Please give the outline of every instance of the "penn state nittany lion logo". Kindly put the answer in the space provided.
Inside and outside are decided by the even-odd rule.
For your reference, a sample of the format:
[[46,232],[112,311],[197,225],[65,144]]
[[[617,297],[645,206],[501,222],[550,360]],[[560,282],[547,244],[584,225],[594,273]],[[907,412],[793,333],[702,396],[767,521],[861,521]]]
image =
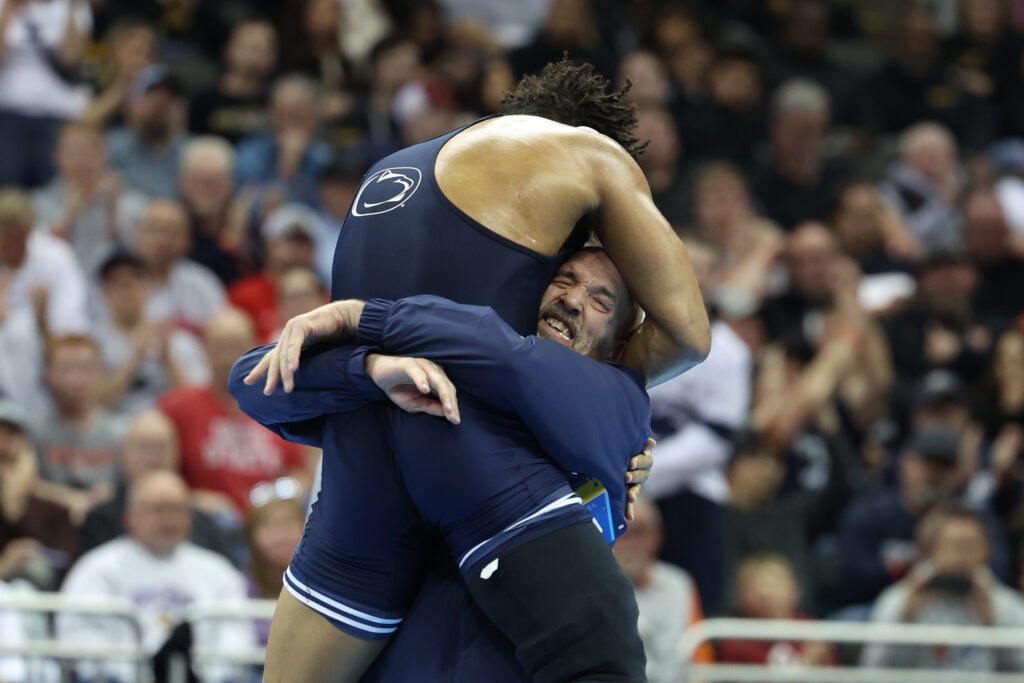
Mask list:
[[368,177],[358,191],[352,206],[352,215],[358,217],[382,214],[401,207],[418,189],[422,176],[420,170],[414,167],[395,167],[379,171]]

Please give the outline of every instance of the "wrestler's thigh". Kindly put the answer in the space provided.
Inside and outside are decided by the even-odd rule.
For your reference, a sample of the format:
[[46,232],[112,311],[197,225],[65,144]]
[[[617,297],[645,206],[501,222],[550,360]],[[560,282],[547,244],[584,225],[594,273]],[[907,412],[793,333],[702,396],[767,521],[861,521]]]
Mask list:
[[[331,425],[325,430],[322,487],[285,575],[279,614],[272,625],[272,633],[280,633],[274,645],[275,653],[290,659],[294,648],[310,647],[311,658],[323,647],[341,647],[337,653],[329,656],[328,663],[342,662],[348,671],[359,671],[371,661],[361,654],[379,652],[379,645],[360,647],[354,641],[385,643],[396,631],[423,580],[423,562],[432,532],[423,524],[397,478],[387,441],[379,427],[374,409],[365,409],[331,417]],[[304,643],[302,628],[308,624],[323,636]],[[303,665],[318,671],[317,661],[303,661]]]
[[283,590],[278,600],[271,627],[264,671],[264,683],[341,683],[358,681],[366,669],[383,648],[386,642],[360,639],[341,631],[322,616],[294,598],[287,590]]

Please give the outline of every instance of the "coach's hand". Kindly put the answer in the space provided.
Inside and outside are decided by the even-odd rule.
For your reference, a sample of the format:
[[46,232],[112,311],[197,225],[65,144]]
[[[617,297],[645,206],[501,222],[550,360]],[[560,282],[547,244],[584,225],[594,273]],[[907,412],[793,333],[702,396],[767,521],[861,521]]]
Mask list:
[[365,361],[367,373],[375,383],[397,406],[410,413],[422,412],[447,419],[454,424],[459,424],[460,418],[455,387],[441,367],[432,361],[420,358],[390,356],[378,354],[368,354]]
[[275,348],[267,352],[256,366],[244,379],[245,384],[250,385],[266,374],[264,394],[271,395],[280,381],[287,393],[294,389],[294,374],[298,368],[302,349],[305,343],[331,340],[342,342],[355,336],[364,305],[361,300],[345,300],[330,303],[293,318],[286,323],[277,341]]
[[634,503],[641,491],[643,482],[647,479],[654,464],[653,449],[656,445],[656,441],[652,438],[648,438],[642,453],[635,456],[630,460],[629,467],[625,475],[625,481],[627,485],[627,504],[625,517],[627,521],[633,521],[634,515]]

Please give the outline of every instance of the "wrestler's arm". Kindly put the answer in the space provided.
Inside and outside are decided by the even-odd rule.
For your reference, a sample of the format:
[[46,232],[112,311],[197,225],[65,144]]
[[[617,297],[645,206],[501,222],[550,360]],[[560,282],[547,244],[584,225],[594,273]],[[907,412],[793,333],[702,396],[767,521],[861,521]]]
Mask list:
[[649,403],[640,376],[631,376],[631,370],[592,360],[552,341],[520,336],[490,308],[462,305],[435,296],[418,296],[397,301],[367,300],[359,320],[358,343],[378,347],[390,354],[427,358],[441,365],[460,391],[468,392],[497,408],[518,414],[547,454],[564,469],[598,477],[610,488],[621,480],[630,456],[640,451],[649,433]]
[[648,184],[640,168],[624,149],[604,136],[584,133],[587,137],[580,142],[589,153],[599,213],[597,232],[603,246],[646,315],[644,325],[630,339],[621,359],[623,363],[643,373],[649,386],[661,383],[703,360],[710,350],[710,326],[696,277],[686,247],[654,204]]
[[245,414],[287,439],[317,447],[322,447],[323,415],[350,411],[361,407],[372,401],[387,400],[383,393],[364,372],[366,349],[350,345],[312,347],[305,350],[302,364],[295,373],[296,387],[302,389],[288,393],[278,389],[269,395],[264,393],[262,385],[248,385],[243,380],[275,344],[269,344],[250,351],[237,360],[229,376],[229,390]]

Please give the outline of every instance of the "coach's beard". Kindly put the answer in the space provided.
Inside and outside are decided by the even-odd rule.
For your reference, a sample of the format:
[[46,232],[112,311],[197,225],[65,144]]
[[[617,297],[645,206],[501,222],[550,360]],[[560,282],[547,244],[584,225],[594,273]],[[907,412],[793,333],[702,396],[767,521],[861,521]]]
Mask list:
[[538,323],[537,337],[552,340],[575,350],[576,341],[579,336],[579,322],[578,317],[569,312],[559,302],[553,302],[540,311]]

